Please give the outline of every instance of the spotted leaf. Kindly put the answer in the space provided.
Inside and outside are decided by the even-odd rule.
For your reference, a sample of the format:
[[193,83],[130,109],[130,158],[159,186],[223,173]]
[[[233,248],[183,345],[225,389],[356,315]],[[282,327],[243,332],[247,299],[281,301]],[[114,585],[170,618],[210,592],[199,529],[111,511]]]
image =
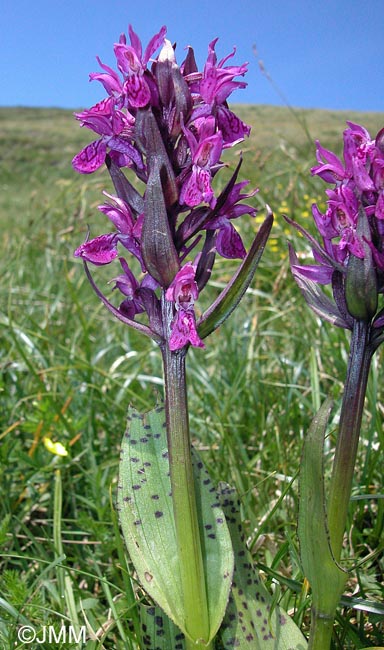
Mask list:
[[[117,505],[123,534],[127,548],[142,586],[152,599],[181,630],[186,635],[182,586],[179,567],[169,470],[165,416],[163,407],[159,406],[143,415],[130,408],[128,416],[128,427],[122,442]],[[229,532],[216,490],[202,462],[194,450],[193,461],[203,559],[207,584],[207,593],[211,640],[216,634],[222,621],[229,595],[233,570],[233,552]]]
[[185,650],[185,639],[184,635],[164,613],[158,606],[147,606],[140,603],[140,615],[142,639],[142,650],[168,650],[172,647],[172,650]]
[[251,554],[247,548],[240,518],[240,503],[234,489],[222,482],[219,493],[221,505],[226,516],[232,540],[235,556],[235,566],[231,592],[226,613],[220,633],[224,650],[235,648],[242,650],[304,650],[308,647],[302,634],[291,618],[278,606],[272,606],[272,597],[260,579],[258,572],[254,566]]

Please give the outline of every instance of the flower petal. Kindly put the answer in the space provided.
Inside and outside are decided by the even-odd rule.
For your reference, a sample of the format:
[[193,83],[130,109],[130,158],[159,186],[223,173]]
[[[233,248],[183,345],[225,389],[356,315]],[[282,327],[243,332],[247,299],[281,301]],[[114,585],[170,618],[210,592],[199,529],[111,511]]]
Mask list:
[[195,347],[205,348],[205,345],[198,335],[196,329],[195,316],[193,310],[186,310],[180,309],[176,314],[175,318],[171,326],[172,330],[171,336],[169,342],[169,346],[172,351],[179,350],[189,343],[190,343]]
[[72,165],[76,171],[85,174],[90,174],[97,170],[104,163],[106,154],[106,144],[101,138],[99,140],[92,142],[79,152],[72,160]]

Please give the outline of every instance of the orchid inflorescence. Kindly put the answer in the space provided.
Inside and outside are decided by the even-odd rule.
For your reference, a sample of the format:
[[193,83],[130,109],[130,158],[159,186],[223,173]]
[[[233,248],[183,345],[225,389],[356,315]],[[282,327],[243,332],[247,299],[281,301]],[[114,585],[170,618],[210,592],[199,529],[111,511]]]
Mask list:
[[[198,70],[191,46],[181,67],[176,64],[175,49],[165,37],[165,26],[151,39],[144,52],[138,36],[129,25],[130,45],[123,33],[114,48],[119,73],[98,60],[103,72],[90,74],[90,79],[100,81],[109,96],[89,109],[75,115],[79,122],[99,135],[73,158],[73,166],[79,173],[92,173],[106,163],[117,195],[105,194],[107,201],[98,207],[111,221],[116,230],[87,241],[77,248],[74,255],[83,259],[89,279],[100,298],[117,317],[160,342],[165,337],[158,288],[174,306],[169,345],[172,351],[189,345],[205,347],[197,331],[194,303],[210,277],[216,253],[226,258],[245,259],[246,252],[241,238],[231,221],[244,214],[254,216],[257,210],[243,201],[257,192],[243,193],[248,181],[237,182],[241,160],[224,189],[216,197],[212,184],[213,178],[224,165],[220,160],[223,150],[232,147],[249,135],[250,129],[227,105],[227,98],[234,90],[244,88],[246,83],[235,79],[245,74],[248,65],[233,66],[227,64],[236,50],[218,62],[215,50],[217,39],[209,44],[208,55],[203,71]],[[118,256],[122,272],[111,281],[124,298],[119,307],[114,307],[93,281],[87,265],[108,265]],[[119,244],[139,262],[140,278],[136,277],[129,262],[118,251]],[[128,168],[146,188],[142,196],[121,169]],[[148,326],[135,320],[136,315],[145,312],[148,317]],[[157,58],[152,57],[161,48]],[[193,250],[193,259],[187,259]]]
[[[292,272],[308,303],[315,312],[340,327],[352,330],[354,320],[372,321],[374,348],[380,343],[384,319],[383,309],[378,312],[378,294],[384,293],[384,128],[372,139],[364,127],[348,121],[348,127],[344,132],[344,163],[337,155],[321,146],[317,140],[317,164],[310,172],[333,186],[326,190],[327,206],[324,214],[315,203],[312,210],[316,227],[322,239],[322,245],[300,226],[287,218],[311,243],[315,265],[301,265],[292,247],[290,252]],[[316,285],[332,284],[334,302],[330,299]]]

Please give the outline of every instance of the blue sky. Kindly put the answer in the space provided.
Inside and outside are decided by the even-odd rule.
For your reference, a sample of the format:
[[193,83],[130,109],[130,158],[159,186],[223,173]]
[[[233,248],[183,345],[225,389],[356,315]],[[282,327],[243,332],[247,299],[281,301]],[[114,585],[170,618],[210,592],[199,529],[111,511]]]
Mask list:
[[62,0],[5,0],[1,11],[0,68],[0,106],[55,106],[69,108],[88,107],[105,96],[104,90],[98,82],[88,83],[88,72],[100,70],[94,56],[99,55],[103,62],[114,66],[113,44],[130,22],[146,46],[150,37],[164,24],[168,26],[168,38],[177,44],[177,61],[182,62],[186,44],[194,47],[199,68],[203,66],[209,41],[218,36],[217,52],[221,58],[237,46],[236,63],[249,62],[248,88],[232,96],[233,102],[281,105],[285,103],[276,89],[260,71],[257,59],[261,59],[280,92],[293,107],[384,111],[384,0],[211,0],[207,2],[196,0],[176,0],[166,3],[155,0]]

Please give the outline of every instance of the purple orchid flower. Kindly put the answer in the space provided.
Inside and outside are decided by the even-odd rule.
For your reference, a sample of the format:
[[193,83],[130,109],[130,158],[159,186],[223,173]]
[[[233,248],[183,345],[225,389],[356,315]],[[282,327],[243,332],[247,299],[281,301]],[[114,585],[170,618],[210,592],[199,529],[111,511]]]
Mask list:
[[197,333],[194,309],[194,304],[199,295],[198,288],[195,278],[197,266],[188,261],[180,270],[167,290],[165,296],[168,301],[174,302],[176,310],[175,316],[171,326],[172,333],[169,342],[170,349],[174,351],[182,348],[189,343],[196,347],[204,348],[205,346],[201,340]]
[[123,101],[121,101],[123,94],[123,84],[117,72],[105,64],[102,63],[99,57],[96,58],[100,66],[105,72],[103,73],[90,73],[89,77],[91,81],[96,80],[100,82],[104,87],[110,97],[115,99],[117,103],[123,105]]
[[255,195],[258,190],[252,192],[247,194],[241,194],[242,188],[248,184],[248,180],[233,185],[232,189],[229,193],[223,205],[218,211],[214,218],[205,223],[205,229],[218,230],[216,241],[216,250],[222,257],[232,259],[244,259],[246,255],[246,251],[239,233],[235,229],[230,220],[237,218],[242,215],[247,214],[253,217],[256,215],[256,209],[249,205],[240,202]]
[[[197,329],[194,304],[211,275],[216,255],[244,260],[230,287],[219,296],[211,310],[200,318],[199,325],[208,335],[229,315],[250,282],[271,228],[273,217],[269,213],[265,226],[248,253],[232,221],[245,213],[253,217],[257,210],[243,201],[255,194],[242,192],[247,181],[236,183],[241,161],[226,186],[216,198],[212,184],[213,178],[223,165],[220,159],[223,149],[232,146],[249,134],[249,128],[228,108],[227,99],[233,90],[244,88],[246,84],[236,78],[245,74],[248,65],[236,66],[227,64],[236,51],[218,61],[215,51],[217,39],[211,42],[203,72],[198,71],[191,47],[182,68],[177,65],[174,46],[165,38],[166,28],[162,27],[143,50],[141,41],[129,25],[129,43],[123,34],[114,47],[117,64],[117,72],[98,59],[101,71],[90,74],[90,79],[100,82],[108,96],[91,108],[75,115],[81,124],[99,136],[73,158],[73,167],[81,173],[92,173],[105,162],[115,188],[115,196],[105,193],[107,200],[99,208],[113,224],[115,231],[86,241],[77,248],[75,255],[83,260],[87,276],[98,297],[118,319],[145,333],[162,346],[167,345],[173,352],[190,345],[204,347]],[[119,259],[122,270],[112,281],[124,298],[119,308],[115,307],[96,285],[87,263],[97,266],[109,265],[118,257],[121,245],[139,261],[142,277],[136,276],[124,258]],[[121,170],[127,166],[140,182],[138,186],[130,181]],[[198,245],[200,250],[193,264],[186,259]],[[136,314],[147,315],[148,325],[136,320]],[[151,60],[158,48],[162,48],[156,58]]]
[[124,93],[126,94],[128,105],[134,108],[140,108],[148,105],[151,99],[151,95],[152,85],[146,72],[147,65],[151,57],[158,48],[163,44],[166,31],[165,25],[159,31],[150,41],[143,54],[141,41],[133,29],[129,24],[129,35],[131,45],[127,45],[125,34],[121,35],[119,42],[114,48],[118,67],[124,77]]
[[363,127],[351,122],[347,122],[349,128],[344,131],[344,157],[347,174],[354,179],[357,187],[360,191],[374,190],[375,186],[367,168],[375,147],[375,143],[370,138],[368,131]]
[[98,209],[105,214],[112,222],[115,226],[118,232],[116,238],[121,244],[139,260],[143,273],[146,270],[143,261],[141,251],[141,236],[144,218],[143,214],[139,215],[136,221],[128,204],[123,200],[115,196],[110,195],[105,192],[103,193],[110,199],[111,203],[106,203],[98,206]]
[[143,168],[143,162],[140,154],[130,141],[133,135],[134,118],[129,114],[113,108],[113,100],[109,98],[97,104],[88,110],[75,114],[76,118],[81,122],[81,126],[85,126],[99,134],[101,138],[88,145],[73,158],[72,165],[76,171],[86,174],[92,173],[98,169],[105,161],[108,147],[112,152],[116,152],[124,156],[125,165],[135,164],[139,169]]
[[[300,226],[287,219],[293,225],[310,241],[316,265],[301,265],[292,248],[290,254],[292,272],[310,307],[317,313],[339,326],[352,329],[354,319],[369,321],[373,319],[373,324],[377,329],[382,321],[382,314],[375,322],[374,317],[377,307],[377,293],[384,293],[384,228],[381,224],[383,217],[384,154],[379,135],[373,141],[365,128],[348,121],[348,127],[344,132],[344,163],[332,152],[325,149],[317,141],[316,154],[319,164],[312,168],[310,172],[335,185],[327,190],[327,209],[323,214],[315,204],[311,207],[316,226],[322,238],[322,246]],[[334,303],[316,288],[316,284],[332,284]]]
[[316,139],[316,157],[319,164],[311,168],[311,174],[320,176],[325,181],[331,183],[341,181],[345,178],[346,172],[342,162],[334,153],[321,146],[320,142]]
[[119,307],[119,312],[123,315],[133,320],[135,316],[147,310],[148,306],[148,296],[153,295],[155,301],[158,302],[154,296],[154,292],[158,287],[158,283],[148,274],[145,275],[141,282],[138,281],[123,257],[119,258],[123,273],[114,278],[110,281],[115,283],[113,289],[118,289],[125,297]]
[[97,266],[107,265],[118,256],[117,245],[117,237],[116,233],[110,233],[101,235],[91,240],[86,241],[77,248],[74,253],[74,257],[81,257],[84,261],[89,262]]
[[192,207],[199,205],[202,202],[207,202],[212,208],[215,203],[215,198],[211,185],[212,169],[219,161],[223,146],[222,134],[219,132],[215,132],[215,121],[213,117],[199,120],[195,125],[197,132],[197,139],[191,129],[182,128],[190,148],[192,157],[192,167],[190,172],[181,189],[180,196],[180,203]]
[[141,234],[144,216],[140,214],[137,220],[133,218],[131,210],[127,203],[117,197],[111,195],[104,193],[112,202],[99,205],[99,210],[105,214],[110,219],[117,229],[116,233],[105,234],[84,242],[75,252],[75,256],[95,265],[106,265],[113,261],[117,256],[117,245],[119,242],[138,259],[144,273],[146,270],[143,261],[141,251]]
[[228,108],[226,101],[228,97],[234,90],[246,88],[247,82],[234,81],[235,77],[244,75],[247,71],[247,63],[240,66],[224,66],[226,62],[235,55],[236,49],[218,62],[215,48],[218,38],[209,43],[207,60],[202,74],[192,73],[185,78],[191,82],[191,89],[195,96],[196,107],[192,115],[191,120],[212,114],[216,117],[218,131],[219,129],[223,135],[223,147],[232,146],[250,134],[250,127],[246,124]]
[[127,317],[133,320],[137,314],[141,313],[145,310],[143,304],[138,294],[140,284],[135,277],[124,258],[119,259],[123,271],[124,272],[110,281],[114,283],[114,289],[117,289],[126,297],[119,307],[120,312]]

